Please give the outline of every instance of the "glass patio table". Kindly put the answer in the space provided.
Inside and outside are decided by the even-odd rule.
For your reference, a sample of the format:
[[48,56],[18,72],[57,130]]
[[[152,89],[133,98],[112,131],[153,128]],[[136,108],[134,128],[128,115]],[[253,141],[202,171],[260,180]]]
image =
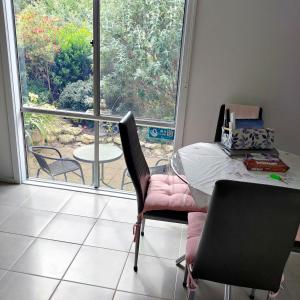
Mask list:
[[300,156],[287,152],[279,151],[280,157],[290,168],[286,173],[277,173],[283,178],[285,182],[275,180],[270,177],[271,172],[253,171],[248,171],[244,165],[243,161],[243,157],[239,158],[231,158],[224,152],[218,144],[214,143],[197,143],[191,145],[185,146],[174,153],[171,159],[171,166],[176,175],[178,176],[189,185],[191,192],[196,203],[200,207],[208,207],[209,203],[214,187],[216,181],[222,179],[256,183],[300,189]]
[[[104,164],[107,163],[114,161],[120,158],[123,154],[123,153],[122,149],[117,146],[116,145],[111,143],[106,143],[108,144],[99,144],[99,153],[100,175],[100,182],[109,187],[109,188],[113,188],[104,181]],[[90,144],[90,145],[81,146],[73,151],[73,157],[79,161],[87,163],[94,163],[94,144]]]

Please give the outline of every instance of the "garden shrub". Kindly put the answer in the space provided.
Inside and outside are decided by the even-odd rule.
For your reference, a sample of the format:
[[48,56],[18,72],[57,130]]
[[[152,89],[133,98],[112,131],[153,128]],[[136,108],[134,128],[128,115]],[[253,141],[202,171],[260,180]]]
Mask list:
[[67,84],[81,80],[87,80],[92,72],[91,66],[92,64],[92,48],[90,44],[92,37],[91,32],[85,27],[78,28],[73,24],[67,24],[59,31],[57,39],[60,50],[55,56],[54,63],[51,69],[52,89],[54,98],[57,99],[62,91],[66,86]]
[[44,86],[42,81],[36,80],[28,80],[28,84],[27,86],[28,92],[30,92],[38,95],[39,96],[38,99],[37,104],[41,104],[48,103],[50,98],[51,98],[51,95],[48,89]]
[[93,93],[93,81],[90,79],[85,81],[80,80],[76,82],[68,84],[62,92],[60,96],[57,104],[58,108],[70,110],[75,111],[80,111],[84,112],[89,109],[93,107],[92,101]]

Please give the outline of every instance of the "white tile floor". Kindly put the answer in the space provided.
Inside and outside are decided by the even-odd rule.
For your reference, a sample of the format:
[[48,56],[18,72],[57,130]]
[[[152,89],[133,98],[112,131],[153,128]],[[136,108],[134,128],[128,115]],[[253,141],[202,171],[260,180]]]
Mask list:
[[[0,184],[0,300],[7,300],[125,300],[186,299],[186,291],[182,286],[183,270],[175,266],[174,259],[184,252],[185,227],[181,225],[151,221],[146,222],[145,236],[141,239],[138,274],[133,271],[134,247],[132,240],[132,225],[135,221],[136,211],[135,201],[39,187],[26,185],[14,186]],[[280,294],[277,300],[300,300],[300,255],[294,254],[289,259],[285,273],[287,289]],[[197,299],[214,300],[223,299],[223,286],[217,283],[201,281],[197,293]],[[233,292],[234,299],[243,300],[248,299],[249,289],[234,287]],[[256,300],[265,299],[265,292],[259,290]]]

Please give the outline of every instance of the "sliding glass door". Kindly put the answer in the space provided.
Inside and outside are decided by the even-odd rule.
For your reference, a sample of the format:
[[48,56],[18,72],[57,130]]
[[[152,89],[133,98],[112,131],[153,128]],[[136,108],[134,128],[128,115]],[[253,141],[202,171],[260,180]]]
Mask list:
[[182,43],[185,14],[189,1],[179,0],[158,1],[154,0],[37,0],[13,0],[19,63],[19,75],[21,88],[28,178],[38,180],[53,180],[71,184],[82,184],[101,188],[133,190],[122,154],[117,123],[127,111],[132,110],[137,120],[140,139],[145,156],[150,166],[166,162],[172,153],[174,140]]

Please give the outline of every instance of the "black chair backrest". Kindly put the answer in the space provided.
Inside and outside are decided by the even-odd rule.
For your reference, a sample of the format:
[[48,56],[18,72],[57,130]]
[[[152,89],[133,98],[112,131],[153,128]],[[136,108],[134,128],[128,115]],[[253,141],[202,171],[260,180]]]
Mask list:
[[[222,128],[222,127],[224,123],[225,109],[226,105],[224,104],[222,104],[220,108],[218,119],[216,130],[215,137],[214,141],[217,142],[221,142]],[[261,107],[259,111],[259,115],[258,119],[262,120],[262,113],[263,111]]]
[[278,290],[285,265],[293,245],[300,221],[300,190],[250,183],[222,180],[216,183],[209,208],[207,220],[203,231],[192,273],[193,277],[233,285],[272,291]]
[[47,173],[51,172],[50,171],[50,169],[46,160],[42,154],[38,153],[38,151],[35,151],[39,149],[39,147],[31,146],[27,148],[30,150],[28,151],[32,153],[38,162],[38,163],[42,170],[43,170]]
[[119,123],[119,127],[121,140],[125,159],[128,171],[131,177],[133,184],[135,188],[138,202],[138,212],[141,213],[144,207],[144,202],[147,192],[149,182],[150,174],[149,168],[146,161],[141,148],[138,136],[137,129],[134,117],[132,112],[128,112]]

